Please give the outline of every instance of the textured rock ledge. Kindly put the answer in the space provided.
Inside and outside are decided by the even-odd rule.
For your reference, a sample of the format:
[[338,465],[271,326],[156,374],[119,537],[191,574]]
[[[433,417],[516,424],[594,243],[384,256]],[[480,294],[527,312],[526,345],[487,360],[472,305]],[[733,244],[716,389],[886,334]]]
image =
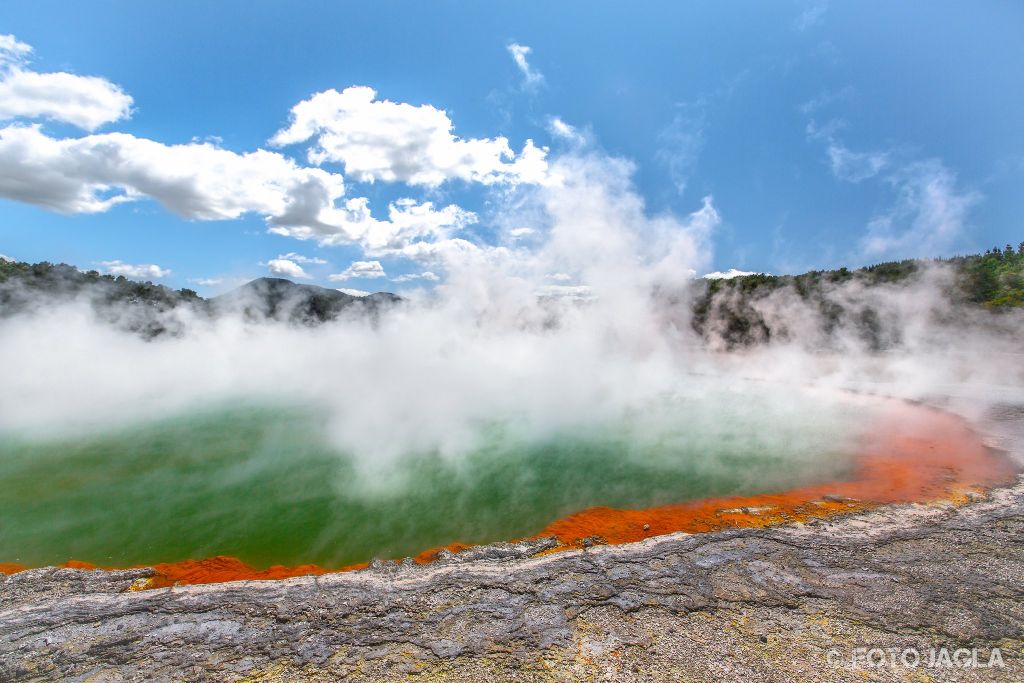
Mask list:
[[[294,579],[190,586],[138,591],[151,570],[109,572],[45,568],[0,578],[0,680],[335,680],[344,677],[360,680],[917,680],[1023,680],[1024,672],[1024,479],[963,506],[894,506],[831,521],[785,527],[657,537],[641,543],[544,555],[544,541],[476,548],[426,566],[377,564],[364,571]],[[854,668],[850,659],[856,648],[983,648],[1000,647],[1005,669]],[[1012,411],[999,420],[1018,426],[1020,417]]]

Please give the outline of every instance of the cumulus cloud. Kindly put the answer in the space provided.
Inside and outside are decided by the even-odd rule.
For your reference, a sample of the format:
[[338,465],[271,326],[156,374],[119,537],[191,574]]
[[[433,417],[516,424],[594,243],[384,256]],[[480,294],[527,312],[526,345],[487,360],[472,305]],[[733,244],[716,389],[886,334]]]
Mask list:
[[169,276],[173,271],[163,268],[155,264],[139,264],[135,265],[126,263],[120,260],[112,260],[110,261],[103,261],[98,264],[103,268],[105,273],[116,276],[118,275],[135,279],[160,279]]
[[341,176],[318,169],[303,168],[279,154],[262,150],[240,154],[205,143],[168,145],[120,132],[65,139],[50,138],[36,126],[13,125],[0,129],[0,196],[34,204],[65,213],[98,213],[124,202],[150,196],[181,217],[203,220],[234,219],[252,211],[274,220],[315,224],[329,220],[331,204],[345,193]]
[[546,149],[538,148],[529,139],[518,156],[504,137],[462,139],[452,134],[453,124],[446,112],[429,105],[418,106],[376,99],[376,91],[366,86],[352,86],[340,92],[333,89],[318,93],[292,107],[290,125],[276,133],[270,140],[271,145],[282,146],[316,139],[308,154],[310,162],[318,165],[327,162],[342,163],[348,178],[364,182],[383,181],[435,187],[448,180],[455,179],[486,184],[542,183],[546,176]]
[[560,298],[581,301],[593,299],[592,288],[586,285],[546,285],[537,290],[538,296]]
[[367,291],[358,289],[348,288],[337,288],[337,291],[350,295],[350,296],[361,297],[369,296],[371,293]]
[[219,285],[224,282],[224,278],[214,277],[209,278],[191,278],[187,281],[192,284],[211,287]]
[[64,122],[91,131],[104,124],[125,118],[129,115],[134,100],[118,86],[101,77],[78,75],[64,72],[40,73],[26,69],[28,57],[32,50],[30,46],[17,40],[13,35],[1,35],[0,40],[0,120],[22,118],[42,118]]
[[388,204],[388,219],[382,220],[373,216],[367,198],[353,198],[345,202],[342,206],[332,210],[329,222],[309,223],[297,221],[290,225],[277,224],[269,229],[273,233],[302,240],[314,240],[323,245],[358,243],[367,254],[376,256],[397,255],[413,258],[424,258],[435,252],[442,243],[450,242],[452,234],[477,220],[476,215],[453,204],[436,210],[432,202],[419,203],[407,198]]
[[975,191],[958,189],[955,175],[939,161],[934,159],[910,164],[891,175],[887,180],[897,191],[896,205],[871,220],[861,244],[864,253],[869,256],[902,257],[943,254],[963,241],[966,235],[970,209],[982,199],[981,194]]
[[[53,137],[38,124],[19,123],[0,127],[0,197],[30,203],[63,213],[103,213],[122,203],[151,198],[181,217],[196,220],[229,220],[253,213],[264,218],[271,233],[325,245],[357,245],[365,258],[406,258],[423,264],[417,278],[428,282],[439,268],[461,260],[493,264],[521,249],[487,243],[459,232],[477,221],[477,215],[458,206],[404,198],[388,203],[384,217],[372,211],[367,197],[349,197],[343,175],[319,167],[305,167],[277,151],[234,152],[209,141],[167,144],[123,133],[88,134],[77,138]],[[527,192],[563,188],[574,181],[563,176],[577,171],[564,163],[560,172],[551,171],[547,151],[528,141],[520,153],[514,153],[504,137],[463,139],[454,135],[452,122],[444,111],[428,105],[416,106],[378,99],[371,88],[324,91],[293,107],[290,125],[274,136],[271,143],[280,145],[311,140],[310,159],[315,163],[339,160],[353,179],[361,181],[390,180],[433,187],[453,178],[509,189],[527,183]],[[291,277],[309,277],[302,266],[325,261],[290,251],[265,264],[273,272]],[[515,239],[534,234],[530,221],[517,221],[499,233]],[[6,42],[6,55],[25,52],[13,39]],[[579,135],[572,127],[558,120],[561,135]],[[373,275],[349,269],[335,278]]]
[[392,250],[386,253],[395,256],[399,256],[413,260],[427,266],[448,264],[481,257],[488,258],[495,255],[503,254],[506,250],[502,247],[496,247],[488,245],[479,245],[458,237],[430,242],[423,241],[411,243],[400,249]]
[[329,245],[356,243],[374,255],[395,254],[429,255],[438,249],[417,242],[441,242],[451,238],[452,233],[477,220],[475,214],[452,205],[437,209],[432,203],[401,199],[389,205],[386,221],[372,216],[368,198],[344,198],[345,185],[341,176],[321,169],[301,167],[279,153],[262,150],[241,154],[206,143],[168,145],[118,132],[65,139],[50,138],[36,126],[13,125],[0,129],[0,197],[31,203],[63,213],[100,213],[122,203],[150,197],[182,217],[200,220],[234,219],[251,212],[266,218],[270,232]]
[[[403,198],[388,204],[384,218],[373,215],[367,197],[348,197],[342,175],[321,168],[305,167],[275,151],[236,152],[222,148],[216,138],[169,145],[124,133],[89,134],[78,138],[56,138],[43,131],[41,125],[21,122],[0,127],[0,197],[29,203],[62,213],[102,213],[124,203],[151,198],[179,216],[194,220],[230,220],[251,213],[265,218],[269,232],[326,245],[355,244],[368,256],[398,256],[433,264],[456,254],[477,252],[481,248],[455,233],[478,220],[475,214],[456,205],[435,206],[433,202]],[[309,157],[316,163],[340,160],[354,180],[391,180],[432,187],[450,179],[508,186],[547,181],[547,151],[528,141],[517,155],[504,137],[461,139],[452,133],[453,124],[444,110],[378,100],[372,88],[357,88],[319,93],[292,109],[292,124],[273,138],[276,145],[316,138]],[[32,47],[4,34],[0,39],[0,117],[60,119],[90,130],[129,114],[132,99],[104,79],[66,74],[38,74],[25,68]],[[324,260],[290,252],[275,259],[296,264],[325,264]]]
[[318,257],[309,257],[293,252],[288,252],[288,253],[277,256],[278,259],[286,259],[300,264],[325,265],[327,261]]
[[744,271],[733,268],[731,268],[726,271],[716,271],[705,274],[703,278],[708,280],[715,279],[733,279],[733,278],[759,274],[757,271]]
[[393,283],[401,283],[418,280],[422,280],[432,282],[436,282],[440,280],[440,277],[431,271],[426,271],[419,273],[408,273],[390,279]]
[[14,262],[16,260],[12,258],[3,254],[0,254],[0,261]]
[[510,43],[507,48],[523,78],[522,84],[524,88],[529,89],[538,87],[544,80],[543,75],[539,72],[532,68],[526,57],[533,51],[530,47],[515,43]]
[[386,273],[383,267],[379,261],[355,261],[344,271],[340,273],[332,274],[328,277],[332,281],[345,281],[351,279],[373,279],[386,277]]
[[265,265],[272,274],[299,279],[312,279],[297,262],[284,258],[270,259]]

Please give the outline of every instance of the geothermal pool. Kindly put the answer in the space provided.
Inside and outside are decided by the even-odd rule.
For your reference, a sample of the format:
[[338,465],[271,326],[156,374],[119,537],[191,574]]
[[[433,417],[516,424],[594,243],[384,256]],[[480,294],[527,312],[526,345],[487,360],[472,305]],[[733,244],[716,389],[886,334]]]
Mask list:
[[[930,424],[880,441],[879,421],[906,426],[914,420],[892,419],[893,405],[831,393],[805,394],[784,402],[748,388],[711,397],[672,398],[621,415],[618,420],[541,430],[512,419],[476,425],[473,438],[455,451],[430,450],[376,458],[345,451],[332,444],[330,413],[306,406],[263,404],[210,407],[129,426],[59,435],[7,434],[0,448],[0,561],[40,567],[73,559],[113,568],[228,555],[255,567],[311,564],[334,569],[378,558],[399,558],[453,542],[476,544],[524,537],[548,531],[571,543],[592,533],[616,542],[689,527],[679,521],[680,510],[689,516],[702,499],[804,490],[809,499],[834,490],[856,500],[866,492],[840,483],[870,476],[896,483],[925,471],[892,468],[886,449],[900,438],[919,439],[912,446],[928,455]],[[963,478],[945,461],[936,463],[938,480],[949,482]],[[955,453],[980,460],[986,455],[954,442]],[[641,514],[620,534],[618,530],[631,514]],[[994,475],[987,471],[971,475],[991,483]],[[917,495],[896,492],[893,500]]]

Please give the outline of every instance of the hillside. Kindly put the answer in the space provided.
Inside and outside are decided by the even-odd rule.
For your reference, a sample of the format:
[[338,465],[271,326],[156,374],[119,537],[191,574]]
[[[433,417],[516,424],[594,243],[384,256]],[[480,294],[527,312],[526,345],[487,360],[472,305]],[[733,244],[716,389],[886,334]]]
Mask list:
[[19,310],[39,297],[72,298],[82,295],[110,304],[143,304],[164,308],[169,308],[202,300],[196,292],[190,289],[176,290],[150,282],[136,282],[125,277],[101,274],[95,270],[82,271],[72,265],[43,262],[34,264],[0,259],[0,304],[5,312]]
[[802,306],[814,316],[815,330],[828,340],[842,331],[850,332],[875,351],[899,344],[899,320],[886,320],[885,294],[912,287],[920,308],[935,308],[936,316],[958,310],[1000,313],[1024,306],[1024,245],[1023,241],[1015,251],[1011,245],[976,255],[959,256],[947,259],[916,259],[882,263],[853,270],[844,268],[778,276],[757,274],[727,279],[702,280],[698,286],[702,288],[694,300],[692,326],[705,339],[732,348],[780,340],[790,341],[795,334],[807,334],[807,330],[792,330],[794,308]]
[[94,270],[84,271],[70,265],[45,262],[33,264],[0,259],[0,318],[13,315],[37,306],[76,301],[88,302],[101,318],[149,338],[181,331],[180,315],[211,316],[238,313],[251,322],[263,320],[285,321],[297,324],[314,325],[335,319],[346,309],[374,315],[384,306],[401,301],[399,296],[382,291],[365,297],[357,297],[339,291],[277,278],[259,278],[225,294],[207,300],[188,288],[177,290],[150,282],[137,282],[121,276],[104,275]]
[[379,292],[361,297],[348,294],[337,290],[311,285],[295,283],[287,279],[263,277],[252,281],[234,290],[209,300],[213,310],[217,312],[239,311],[249,320],[271,319],[309,325],[313,325],[336,319],[345,310],[351,307],[361,310],[376,312],[382,306],[402,301],[399,296],[386,292]]
[[[935,315],[948,315],[955,310],[997,314],[1024,307],[1024,242],[1015,250],[1009,245],[980,254],[941,259],[920,259],[881,263],[853,270],[843,268],[780,276],[757,274],[727,279],[695,280],[690,314],[692,327],[705,342],[729,349],[814,335],[827,346],[841,334],[851,335],[873,350],[890,348],[901,343],[899,312],[891,309],[894,291],[912,291],[922,307],[933,307]],[[176,331],[172,312],[209,316],[236,313],[250,321],[271,320],[313,326],[338,318],[345,310],[375,316],[388,305],[401,301],[400,296],[382,291],[361,298],[336,290],[277,278],[261,277],[221,296],[205,299],[189,288],[176,290],[162,285],[81,270],[67,264],[29,263],[0,260],[0,317],[18,313],[39,302],[86,300],[103,318],[149,337]],[[794,315],[795,307],[803,307],[803,315]],[[794,320],[808,323],[796,330]]]

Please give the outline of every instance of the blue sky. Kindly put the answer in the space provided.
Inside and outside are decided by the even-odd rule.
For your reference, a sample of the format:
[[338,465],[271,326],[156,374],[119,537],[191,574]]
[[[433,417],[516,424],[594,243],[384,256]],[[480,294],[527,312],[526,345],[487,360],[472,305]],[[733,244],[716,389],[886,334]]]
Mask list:
[[[96,75],[131,98],[131,107],[95,126],[75,119],[66,101],[50,105],[50,114],[0,104],[8,147],[0,146],[0,254],[31,261],[52,260],[108,270],[156,264],[161,281],[210,293],[243,279],[263,275],[284,256],[314,283],[368,290],[396,290],[431,280],[392,281],[428,271],[444,278],[444,264],[351,236],[323,241],[338,222],[311,232],[259,198],[224,210],[222,196],[183,197],[158,152],[117,175],[58,154],[44,164],[23,146],[126,132],[132,138],[118,154],[144,154],[138,139],[168,145],[199,145],[241,156],[261,148],[295,163],[296,171],[272,171],[286,204],[315,168],[317,184],[345,183],[326,208],[361,196],[375,219],[387,219],[387,204],[403,197],[476,214],[476,223],[451,223],[428,239],[438,242],[456,236],[486,247],[510,187],[534,182],[509,166],[531,139],[552,160],[584,139],[587,150],[635,163],[635,185],[650,214],[690,214],[710,195],[721,220],[713,235],[711,268],[784,273],[916,256],[952,255],[1024,239],[1024,9],[1019,2],[893,2],[651,3],[640,9],[619,2],[400,3],[276,2],[67,2],[5,3],[0,30],[33,50],[8,54],[6,73]],[[488,171],[445,168],[435,182],[360,178],[358,151],[348,146],[316,164],[306,154],[324,134],[349,124],[372,130],[374,122],[320,121],[319,134],[277,147],[268,142],[291,125],[291,108],[321,92],[368,85],[383,100],[444,111],[460,141],[506,139],[513,155]],[[39,188],[74,167],[77,182],[104,197],[127,192],[134,199],[98,209]],[[523,46],[532,82],[514,59],[510,45]],[[40,135],[14,142],[10,130],[34,126]],[[118,184],[141,174],[147,179],[127,191]],[[553,131],[554,118],[572,127],[569,137]],[[178,174],[199,162],[186,157]]]

